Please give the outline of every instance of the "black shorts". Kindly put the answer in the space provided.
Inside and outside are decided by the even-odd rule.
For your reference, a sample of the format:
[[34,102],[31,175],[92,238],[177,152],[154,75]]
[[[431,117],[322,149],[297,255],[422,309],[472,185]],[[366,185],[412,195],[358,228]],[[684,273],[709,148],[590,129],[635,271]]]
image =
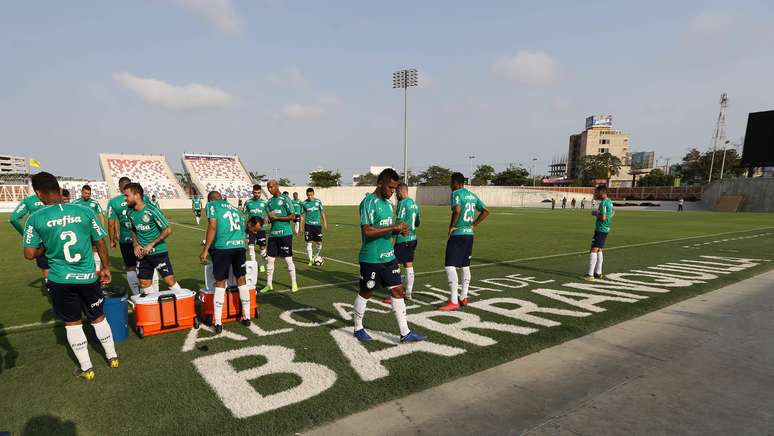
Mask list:
[[374,289],[383,288],[391,289],[402,284],[400,272],[400,267],[396,259],[385,263],[372,263],[360,262],[360,291],[373,291]]
[[265,247],[267,245],[267,241],[266,234],[265,230],[261,230],[254,234],[248,232],[248,245],[257,245],[261,247]]
[[604,249],[605,247],[606,240],[608,233],[606,232],[595,231],[591,242],[591,246],[592,248],[596,247],[597,248]]
[[201,217],[201,209],[194,209],[193,211],[195,216],[197,217]]
[[138,264],[138,278],[141,279],[148,280],[153,279],[154,269],[158,270],[161,277],[166,277],[174,274],[170,260],[167,252],[157,254],[147,255],[139,259]]
[[453,235],[448,238],[445,255],[445,266],[460,267],[465,267],[469,266],[471,261],[474,236],[472,235]]
[[318,225],[305,224],[304,229],[304,236],[305,242],[322,242],[323,237],[322,232],[322,226]]
[[294,218],[294,222],[300,222],[301,220],[301,216],[300,214],[296,214]]
[[35,258],[36,264],[38,268],[43,270],[47,270],[49,269],[49,265],[48,260],[45,254],[41,254],[43,255],[38,256]]
[[65,322],[70,322],[81,321],[84,315],[89,322],[93,321],[103,315],[103,296],[99,280],[92,283],[80,284],[62,284],[49,281],[47,286],[53,303],[53,307],[56,317]]
[[418,243],[417,239],[412,241],[404,242],[395,244],[394,248],[396,259],[399,264],[404,264],[408,262],[413,262],[416,248]]
[[121,253],[124,263],[126,267],[137,267],[138,260],[134,252],[134,248],[133,243],[130,242],[126,243],[119,243]]
[[292,257],[292,236],[286,236],[284,237],[272,237],[268,239],[267,251],[267,255],[274,258],[279,257],[285,258],[288,257]]
[[246,276],[246,261],[245,250],[242,248],[235,248],[233,249],[211,249],[210,251],[213,261],[213,276],[216,281],[226,280],[229,276],[229,269],[231,269],[235,278]]

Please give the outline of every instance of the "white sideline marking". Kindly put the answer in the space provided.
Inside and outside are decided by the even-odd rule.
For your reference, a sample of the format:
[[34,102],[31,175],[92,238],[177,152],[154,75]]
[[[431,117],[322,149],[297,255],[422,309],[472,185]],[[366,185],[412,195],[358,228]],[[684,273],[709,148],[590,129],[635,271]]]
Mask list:
[[768,233],[764,233],[745,236],[738,237],[734,238],[728,238],[700,243],[687,245],[682,246],[682,248],[696,248],[701,246],[719,243],[733,241],[749,239],[761,237],[773,234],[769,232]]
[[59,323],[57,322],[59,321],[53,320],[52,321],[33,323],[18,325],[9,327],[5,327],[1,329],[0,330],[3,332],[7,332],[9,331],[22,329],[30,327],[42,326]]

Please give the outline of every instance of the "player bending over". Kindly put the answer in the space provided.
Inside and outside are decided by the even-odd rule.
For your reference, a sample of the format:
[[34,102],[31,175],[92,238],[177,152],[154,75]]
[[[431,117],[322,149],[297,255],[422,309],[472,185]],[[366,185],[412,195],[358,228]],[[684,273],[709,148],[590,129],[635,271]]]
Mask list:
[[[28,214],[31,214],[44,207],[45,205],[37,195],[33,194],[23,199],[16,207],[11,214],[9,221],[12,226],[17,230],[20,235],[24,236],[24,227],[21,221],[24,216]],[[49,267],[48,260],[45,255],[40,255],[35,259],[37,267],[41,270],[42,276],[45,284],[48,279]]]
[[168,255],[168,249],[165,240],[172,232],[168,221],[161,211],[145,202],[143,187],[138,183],[129,183],[124,188],[125,199],[128,207],[128,215],[132,231],[131,236],[134,253],[138,260],[138,275],[140,291],[140,295],[144,296],[150,292],[154,270],[157,270],[171,291],[182,289],[175,279],[171,262]]
[[404,222],[393,223],[393,209],[390,200],[398,184],[399,177],[396,171],[388,167],[378,175],[376,190],[365,197],[359,205],[362,245],[359,253],[360,273],[360,290],[355,299],[353,310],[354,336],[361,341],[373,340],[362,325],[367,303],[376,288],[387,289],[391,292],[391,305],[400,330],[400,341],[405,343],[423,341],[426,337],[409,330],[407,320],[406,307],[400,273],[400,268],[395,256],[392,241],[393,235],[402,234],[407,235],[408,225]]
[[[103,314],[103,297],[100,285],[111,283],[108,252],[104,239],[107,234],[91,209],[71,204],[62,204],[61,192],[56,178],[49,173],[43,172],[31,176],[33,189],[38,197],[46,206],[31,214],[27,221],[23,237],[24,256],[28,261],[44,255],[48,259],[50,270],[48,285],[55,315],[64,322],[67,340],[80,366],[75,370],[74,375],[85,380],[94,380],[95,375],[87,346],[88,342],[82,324],[82,315],[92,324],[96,335],[102,345],[110,368],[117,368],[119,363],[112,336],[112,331]],[[97,274],[91,247],[96,248],[103,267]]]
[[200,223],[202,205],[201,202],[201,197],[197,195],[193,195],[195,196],[192,196],[192,209],[195,219],[197,225],[201,224]]
[[205,242],[200,257],[201,263],[207,263],[208,254],[212,253],[213,263],[213,276],[215,280],[214,309],[215,334],[222,333],[222,310],[225,300],[226,282],[230,269],[237,280],[243,317],[241,321],[244,326],[250,326],[250,292],[246,280],[246,271],[245,242],[244,238],[245,226],[244,218],[240,211],[221,198],[221,193],[212,190],[208,195],[207,212],[208,225]]
[[[261,229],[254,233],[248,232],[248,250],[251,261],[258,261],[260,272],[266,272],[264,262],[267,254],[266,251],[267,242],[265,230]],[[262,192],[260,184],[254,184],[252,191],[252,198],[247,200],[244,204],[244,212],[248,221],[255,219],[260,219],[263,223],[266,219],[266,211],[267,201],[262,198]],[[259,247],[260,251],[260,257],[256,259],[255,250],[256,243]]]
[[[327,217],[321,201],[315,198],[315,194],[314,189],[310,187],[306,191],[307,199],[300,204],[301,218],[301,226],[304,230],[304,236],[306,244],[306,250],[309,261],[309,266],[312,266],[315,258],[320,256],[322,245],[323,236],[322,229],[327,230]],[[313,254],[313,245],[316,250]]]
[[587,280],[592,281],[598,278],[602,279],[603,252],[605,245],[607,236],[610,230],[610,223],[614,214],[612,201],[607,197],[607,187],[604,185],[598,185],[595,191],[595,198],[600,201],[598,210],[592,211],[592,215],[596,217],[594,235],[592,239],[589,260],[589,268],[587,274],[583,277]]
[[[474,228],[482,222],[490,213],[483,202],[473,193],[464,187],[465,178],[459,171],[452,174],[450,186],[452,191],[450,201],[452,212],[449,229],[449,237],[446,248],[445,257],[445,268],[450,290],[450,302],[438,309],[444,311],[452,311],[468,304],[467,297],[471,277],[470,266],[474,237]],[[458,296],[458,276],[456,268],[462,268],[462,290]],[[478,210],[478,216],[474,216]]]
[[267,202],[266,216],[271,225],[268,240],[267,257],[267,285],[259,292],[264,293],[273,290],[273,277],[276,257],[281,257],[285,259],[291,280],[291,292],[298,292],[295,267],[292,255],[292,241],[293,233],[292,224],[295,218],[293,207],[289,198],[280,192],[278,182],[271,179],[267,184],[267,189],[273,197]]

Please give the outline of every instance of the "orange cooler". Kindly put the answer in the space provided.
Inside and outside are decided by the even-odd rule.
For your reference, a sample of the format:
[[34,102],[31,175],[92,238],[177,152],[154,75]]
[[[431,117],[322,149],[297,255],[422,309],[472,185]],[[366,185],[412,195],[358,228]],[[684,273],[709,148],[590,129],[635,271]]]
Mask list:
[[[225,302],[222,311],[222,323],[237,321],[243,318],[239,292],[237,287],[228,287],[226,290]],[[213,325],[214,304],[214,290],[204,289],[199,289],[199,299],[201,303],[201,318],[204,323],[209,325]],[[251,317],[259,317],[259,312],[256,296],[256,292],[255,288],[250,288],[250,307]]]
[[137,295],[132,296],[131,300],[134,308],[134,319],[137,332],[140,337],[148,336],[180,330],[198,328],[199,322],[196,316],[194,292],[186,289],[170,290],[148,294],[144,297]]

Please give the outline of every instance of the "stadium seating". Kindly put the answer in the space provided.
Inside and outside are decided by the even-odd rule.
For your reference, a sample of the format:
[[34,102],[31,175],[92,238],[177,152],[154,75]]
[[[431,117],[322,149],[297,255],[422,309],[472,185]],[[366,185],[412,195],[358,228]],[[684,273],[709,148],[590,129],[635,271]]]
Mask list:
[[106,182],[102,181],[72,180],[59,180],[60,187],[69,190],[73,199],[78,198],[82,187],[87,184],[91,186],[92,190],[92,198],[96,200],[106,200],[110,198],[108,190],[108,186]]
[[184,197],[182,190],[163,156],[141,155],[100,155],[106,181],[110,186],[117,187],[118,179],[123,176],[129,177],[132,181],[139,182],[143,187],[147,195],[154,195],[159,199],[179,199]]
[[215,190],[230,198],[246,198],[250,196],[252,183],[237,156],[201,155],[187,154],[183,156],[184,166],[189,173],[198,190],[203,193]]

